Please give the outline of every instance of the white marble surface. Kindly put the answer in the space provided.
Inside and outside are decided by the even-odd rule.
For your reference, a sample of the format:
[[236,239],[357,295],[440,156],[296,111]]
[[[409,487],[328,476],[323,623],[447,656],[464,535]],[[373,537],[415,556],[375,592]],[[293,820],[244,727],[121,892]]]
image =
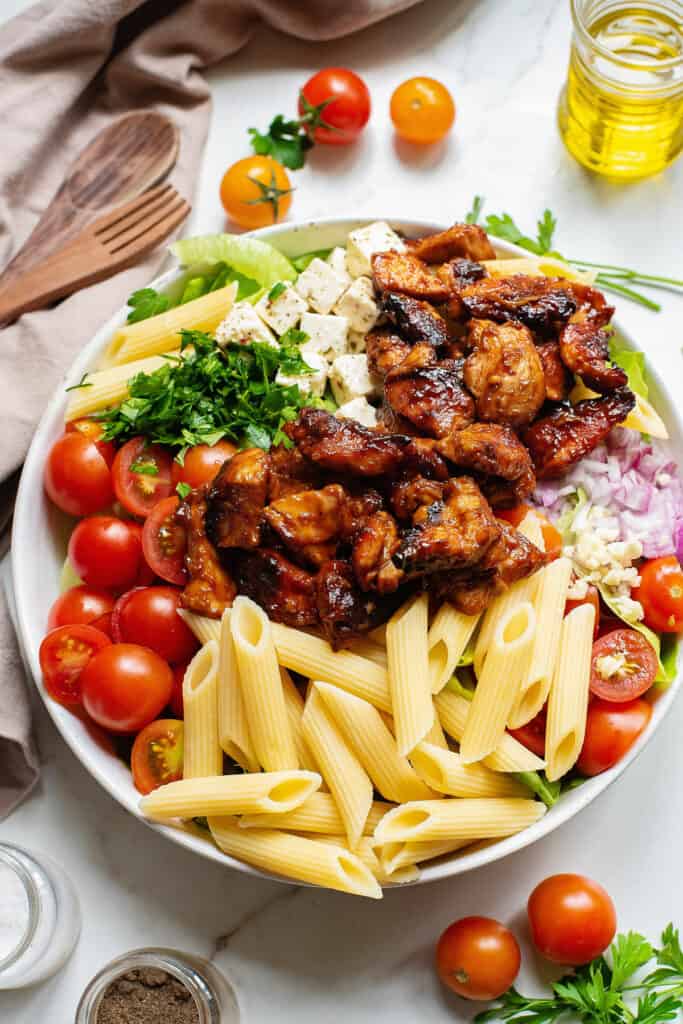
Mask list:
[[[44,770],[40,788],[0,828],[0,837],[47,851],[64,864],[78,884],[84,912],[83,936],[73,959],[58,977],[31,991],[0,995],[0,1020],[11,1024],[71,1022],[79,994],[95,970],[115,955],[138,946],[160,944],[212,956],[234,981],[248,1024],[276,1021],[369,1024],[376,1021],[436,1023],[471,1019],[471,1007],[442,993],[430,967],[434,941],[447,922],[466,913],[485,913],[516,924],[524,937],[522,909],[533,884],[559,870],[581,870],[605,882],[617,903],[620,926],[655,933],[671,918],[683,924],[680,866],[683,843],[683,705],[679,703],[649,749],[600,800],[552,836],[506,861],[455,880],[389,893],[382,904],[246,878],[192,856],[130,818],[88,776],[57,735],[42,707],[35,710]],[[566,0],[429,0],[414,10],[349,40],[312,46],[262,31],[243,53],[211,73],[215,112],[190,230],[205,232],[224,228],[217,188],[224,167],[246,153],[246,127],[265,124],[276,111],[293,109],[298,85],[316,68],[332,63],[350,65],[364,76],[372,92],[375,113],[361,145],[348,150],[319,150],[297,177],[292,217],[390,212],[447,220],[463,215],[475,191],[486,196],[489,211],[509,210],[525,226],[548,204],[559,218],[557,243],[566,253],[683,275],[680,234],[683,205],[683,162],[657,179],[616,189],[587,175],[565,154],[553,123],[556,99],[566,67],[570,17]],[[416,72],[431,74],[450,84],[459,109],[455,130],[445,146],[417,153],[394,142],[387,109],[392,87]],[[665,297],[666,311],[656,316],[622,301],[619,315],[681,395],[681,299]],[[522,987],[537,984],[540,976],[526,942]],[[27,5],[24,0],[3,0],[1,18]]]

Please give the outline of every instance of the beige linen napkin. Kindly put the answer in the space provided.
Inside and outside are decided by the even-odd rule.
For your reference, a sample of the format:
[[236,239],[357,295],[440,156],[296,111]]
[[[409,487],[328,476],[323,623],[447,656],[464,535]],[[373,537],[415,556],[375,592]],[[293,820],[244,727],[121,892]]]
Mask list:
[[[285,33],[313,40],[345,35],[414,4],[417,0],[149,0],[44,0],[0,29],[0,102],[2,114],[2,154],[0,158],[0,267],[4,266],[27,237],[61,181],[65,169],[83,147],[105,124],[131,110],[154,108],[174,119],[181,132],[180,156],[170,180],[184,196],[191,198],[208,125],[211,94],[201,72],[245,45],[260,20]],[[134,289],[152,279],[164,256],[159,250],[132,269],[74,295],[55,308],[24,315],[17,324],[0,331],[0,486],[21,465],[37,422],[51,392],[84,343]],[[38,778],[38,762],[30,733],[29,707],[7,608],[0,597],[0,820]],[[0,508],[0,531],[5,516]]]

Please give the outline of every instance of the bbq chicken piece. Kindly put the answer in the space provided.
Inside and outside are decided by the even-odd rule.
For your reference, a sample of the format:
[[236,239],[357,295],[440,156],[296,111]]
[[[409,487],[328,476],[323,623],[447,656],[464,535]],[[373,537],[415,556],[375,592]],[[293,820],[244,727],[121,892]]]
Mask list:
[[561,280],[519,274],[504,278],[486,278],[467,287],[462,293],[462,301],[472,317],[503,322],[510,320],[517,320],[540,334],[553,335],[559,326],[567,322],[577,308],[577,303],[567,283]]
[[353,543],[367,520],[383,507],[383,499],[378,490],[364,486],[358,489],[358,493],[354,493],[354,481],[349,481],[346,500],[340,509],[339,533],[340,539],[345,542]]
[[495,259],[496,255],[485,231],[477,225],[456,223],[450,229],[412,241],[407,241],[406,246],[411,253],[428,263],[441,263],[459,257],[474,261]]
[[528,428],[523,436],[536,468],[536,474],[539,479],[557,478],[565,474],[568,469],[591,451],[606,438],[612,428],[624,421],[635,405],[635,396],[627,387],[600,398],[584,400],[569,408],[563,407],[538,420]]
[[611,363],[609,359],[609,339],[605,331],[589,320],[582,322],[570,322],[561,330],[559,345],[562,360],[569,370],[580,377],[586,386],[600,393],[608,393],[623,387],[628,383],[628,377],[623,369]]
[[448,316],[454,321],[459,321],[466,318],[468,314],[461,296],[464,289],[487,275],[486,269],[479,263],[463,258],[456,258],[440,266],[437,271],[439,277],[447,287],[449,292],[448,304],[446,308]]
[[433,302],[445,302],[449,297],[449,288],[423,261],[414,255],[392,251],[376,253],[372,258],[373,280],[377,291],[398,293]]
[[410,344],[400,338],[397,334],[385,329],[378,329],[369,332],[366,336],[366,352],[369,372],[383,378],[390,370],[399,365],[411,350]]
[[315,575],[295,565],[282,554],[269,548],[260,548],[254,551],[236,551],[233,556],[235,576],[239,592],[249,597],[262,607],[272,620],[297,628],[314,625],[318,622]]
[[596,327],[602,327],[609,323],[616,308],[608,304],[603,293],[589,285],[578,282],[568,282],[566,286],[574,298],[577,304],[577,309],[571,318],[571,322],[590,322]]
[[318,567],[335,555],[338,541],[342,511],[347,500],[347,493],[340,484],[331,484],[319,490],[308,490],[288,495],[271,503],[263,512],[264,520],[293,554]]
[[436,438],[440,438],[471,423],[474,418],[474,402],[463,386],[460,368],[456,361],[438,361],[434,348],[424,343],[415,346],[402,362],[386,375],[384,383],[384,397],[394,411],[411,422],[421,433]]
[[412,475],[419,474],[441,481],[448,479],[450,475],[448,466],[443,456],[437,449],[438,442],[430,438],[412,437],[405,448],[400,470]]
[[231,605],[237,592],[235,585],[228,573],[219,562],[216,550],[207,538],[205,530],[206,488],[200,488],[191,492],[178,508],[177,519],[186,534],[186,546],[185,565],[189,579],[181,595],[181,606],[189,610],[212,618],[220,618],[225,608]]
[[287,448],[283,445],[276,445],[269,450],[268,502],[273,502],[287,495],[293,494],[321,485],[321,476],[304,456],[294,447]]
[[355,637],[367,632],[385,620],[393,609],[393,601],[388,608],[386,600],[380,602],[376,596],[363,592],[357,584],[352,567],[347,561],[337,559],[324,563],[316,577],[316,591],[318,615],[328,641],[335,650],[344,646]]
[[546,394],[543,367],[528,327],[511,322],[499,324],[489,320],[472,320],[469,326],[468,341],[473,351],[464,362],[464,382],[475,398],[477,417],[482,421],[506,424],[515,428],[525,426],[533,420],[543,404]]
[[521,502],[533,492],[536,482],[531,459],[528,451],[511,428],[497,424],[476,423],[438,442],[438,450],[454,465],[476,473],[478,482],[489,503],[495,507],[506,507]]
[[356,579],[363,591],[374,590],[381,594],[387,594],[396,591],[403,579],[403,572],[391,561],[401,545],[396,522],[390,514],[380,510],[366,521],[355,542],[352,554],[352,564]]
[[262,514],[268,495],[269,467],[269,455],[260,448],[250,448],[237,453],[221,467],[209,490],[205,520],[207,535],[217,548],[254,548],[259,546]]
[[393,292],[388,292],[383,296],[382,305],[384,311],[403,339],[411,344],[425,342],[436,348],[447,345],[450,337],[447,323],[441,315],[428,303],[408,296]]
[[390,505],[396,517],[401,520],[411,520],[413,515],[420,506],[432,504],[443,499],[443,482],[417,475],[413,477],[397,481],[392,488],[390,496]]
[[391,474],[401,465],[405,448],[411,439],[402,435],[381,434],[352,420],[340,420],[323,410],[305,408],[300,414],[297,420],[287,425],[286,431],[305,457],[322,469],[364,477]]
[[536,350],[541,361],[544,376],[546,399],[555,402],[560,402],[567,399],[573,383],[573,379],[562,359],[560,353],[560,347],[558,341],[548,341],[537,345]]

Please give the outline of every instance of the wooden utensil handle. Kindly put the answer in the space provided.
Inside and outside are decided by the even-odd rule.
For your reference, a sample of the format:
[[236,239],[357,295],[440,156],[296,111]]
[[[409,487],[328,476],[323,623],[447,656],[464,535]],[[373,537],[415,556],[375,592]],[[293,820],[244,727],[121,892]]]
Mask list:
[[50,303],[98,280],[103,271],[103,266],[93,265],[92,253],[87,256],[76,246],[62,249],[52,257],[27,270],[20,276],[4,284],[0,280],[0,325],[10,323],[26,312],[44,307]]

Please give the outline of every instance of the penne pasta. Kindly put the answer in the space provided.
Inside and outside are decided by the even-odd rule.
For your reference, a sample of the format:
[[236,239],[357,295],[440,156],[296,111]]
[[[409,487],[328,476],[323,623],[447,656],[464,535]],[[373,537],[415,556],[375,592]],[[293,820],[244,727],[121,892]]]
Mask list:
[[425,736],[425,740],[422,742],[427,742],[444,750],[449,750],[449,746],[441,724],[435,710],[433,725]]
[[396,872],[404,870],[408,867],[458,850],[470,845],[472,841],[468,839],[445,839],[420,842],[392,842],[375,847],[379,861],[387,877],[392,878]]
[[374,662],[386,669],[388,664],[387,659],[386,648],[376,643],[364,636],[354,638],[346,649],[359,656]]
[[212,639],[199,650],[187,667],[183,681],[184,726],[184,746],[183,773],[184,779],[202,778],[208,776],[221,776],[223,771],[223,752],[219,742],[217,676],[218,666],[218,646]]
[[524,517],[517,527],[517,531],[523,535],[541,551],[545,553],[545,543],[542,530],[541,520],[534,510],[530,510]]
[[224,752],[241,766],[246,772],[258,772],[260,766],[255,754],[249,731],[241,689],[237,664],[230,624],[230,609],[226,609],[220,621],[220,631],[218,673],[218,708],[219,742]]
[[281,667],[280,673],[287,715],[299,762],[301,767],[310,771],[317,771],[317,765],[303,734],[302,719],[304,707],[304,700],[287,670]]
[[[239,823],[242,828],[276,828],[281,830],[332,835],[343,834],[344,824],[334,798],[331,794],[317,791],[295,810],[286,814],[268,814],[252,815],[241,818]],[[372,835],[377,824],[393,805],[379,801],[374,801],[367,816],[363,832],[364,835]]]
[[386,632],[389,682],[398,754],[407,755],[421,741],[432,726],[434,715],[430,686],[427,636],[428,616],[428,594],[420,594],[397,611],[388,622]]
[[[542,770],[545,766],[545,761],[529,750],[506,731],[493,753],[484,758],[483,763],[492,770],[502,772],[520,772]],[[446,689],[434,698],[435,707],[444,730],[457,742],[461,740],[471,703],[464,697]]]
[[542,802],[529,799],[501,798],[476,799],[429,800],[404,804],[387,813],[376,828],[374,838],[377,843],[437,840],[472,840],[486,838],[498,838],[515,834],[540,819],[547,809]]
[[140,808],[146,817],[158,819],[171,818],[190,818],[200,816],[272,813],[286,813],[294,810],[318,789],[322,780],[319,774],[306,771],[284,771],[282,772],[233,774],[215,777],[183,779],[159,787],[141,799]]
[[538,584],[536,573],[519,581],[511,586],[502,594],[494,599],[484,613],[474,647],[473,666],[478,679],[483,671],[487,654],[491,647],[493,637],[502,621],[508,617],[512,609],[525,602],[533,602]]
[[128,382],[139,373],[151,373],[161,367],[166,361],[165,355],[155,355],[124,365],[88,373],[85,382],[75,390],[70,391],[65,414],[65,422],[91,415],[104,409],[118,404],[126,398],[129,392]]
[[447,795],[465,798],[523,797],[528,795],[528,789],[509,774],[493,771],[483,764],[465,764],[459,754],[422,741],[411,754],[411,761],[418,774],[431,789]]
[[436,614],[428,633],[428,651],[431,692],[438,693],[452,676],[464,651],[480,619],[480,615],[467,615],[457,610],[446,601]]
[[185,609],[180,608],[177,613],[185,622],[200,642],[204,644],[211,640],[215,640],[218,645],[221,641],[221,620],[215,619],[200,615]]
[[[376,851],[372,837],[367,836],[361,838],[355,852],[356,854],[370,870],[381,885],[390,884],[403,884],[415,882],[419,877],[419,871],[414,864],[399,865],[396,871],[392,874],[386,872]],[[335,845],[348,849],[345,836],[316,835],[311,837],[317,841]]]
[[492,277],[505,277],[515,274],[556,277],[588,284],[593,284],[597,275],[597,271],[579,271],[556,257],[546,256],[536,257],[531,256],[518,258],[504,258],[482,261],[482,264]]
[[572,768],[579,756],[585,735],[591,667],[591,659],[595,611],[591,605],[585,604],[576,608],[564,618],[560,634],[559,653],[549,695],[546,732],[546,775],[549,781],[554,781],[562,777]]

